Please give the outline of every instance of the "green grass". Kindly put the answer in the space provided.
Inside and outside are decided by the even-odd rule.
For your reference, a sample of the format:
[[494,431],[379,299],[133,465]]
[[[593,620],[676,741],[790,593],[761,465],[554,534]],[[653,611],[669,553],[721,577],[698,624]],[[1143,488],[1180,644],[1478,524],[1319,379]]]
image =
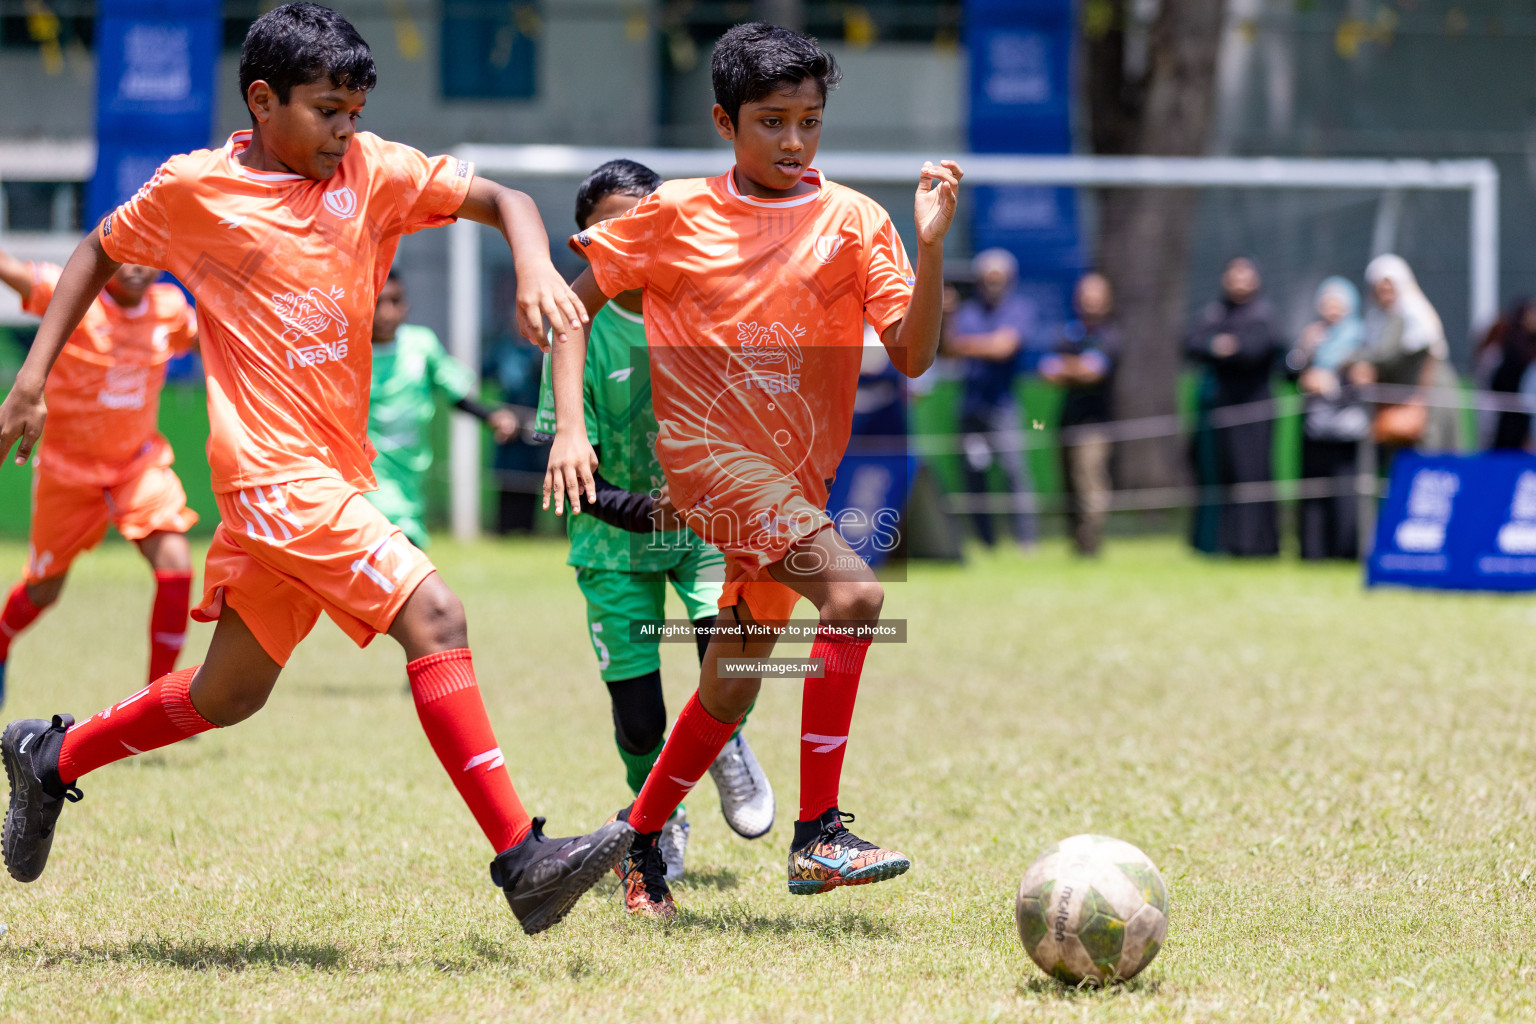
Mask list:
[[[1536,605],[1527,599],[1363,591],[1353,569],[1194,561],[1169,541],[1122,541],[1097,564],[1075,564],[1056,546],[1031,558],[1006,553],[958,567],[921,567],[888,588],[887,616],[910,621],[908,644],[876,648],[869,658],[842,797],[864,832],[913,856],[914,870],[896,881],[809,899],[786,894],[783,861],[796,794],[797,687],[769,682],[749,730],[779,793],[780,823],[767,839],[748,844],[727,832],[707,783],[689,803],[695,827],[680,920],[670,928],[626,919],[607,880],[554,932],[525,939],[485,873],[490,853],[428,749],[403,690],[403,657],[387,639],[359,653],[327,622],[300,648],[267,708],[247,724],[102,770],[84,781],[87,800],[66,810],[47,875],[34,885],[0,884],[0,1017],[33,1020],[539,1020],[1528,1021],[1536,1017],[1536,738]],[[593,826],[626,797],[576,590],[558,543],[438,545],[437,562],[468,605],[480,678],[512,773],[528,805],[561,832]],[[1158,862],[1173,894],[1167,948],[1136,983],[1104,992],[1066,991],[1033,968],[1013,930],[1013,891],[1029,860],[1055,839],[1090,830],[1136,842]],[[61,604],[12,653],[10,714],[88,713],[139,687],[150,581],[121,543],[83,560]],[[672,709],[691,691],[692,649],[663,648]],[[20,565],[21,549],[0,546],[0,563]]]

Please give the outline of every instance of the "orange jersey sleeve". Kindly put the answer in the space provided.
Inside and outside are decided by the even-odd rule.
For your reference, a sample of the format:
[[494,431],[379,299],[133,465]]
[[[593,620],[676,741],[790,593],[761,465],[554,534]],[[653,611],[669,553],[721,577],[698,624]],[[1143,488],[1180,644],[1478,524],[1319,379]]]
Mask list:
[[399,233],[407,234],[452,223],[466,195],[472,177],[468,163],[450,155],[429,158],[418,150],[396,143],[384,143],[379,149],[385,168],[384,181],[394,191],[400,214]]
[[882,335],[889,326],[904,318],[912,296],[915,277],[901,241],[890,218],[881,209],[879,220],[865,246],[866,258],[864,304],[865,320]]
[[103,219],[97,229],[103,250],[110,258],[119,263],[130,263],[167,269],[170,215],[166,202],[167,193],[175,191],[175,184],[169,190],[163,187],[167,182],[177,182],[179,170],[186,158],[174,157],[161,166],[136,194]]
[[53,296],[56,285],[62,271],[56,264],[31,262],[28,266],[32,281],[31,290],[22,304],[23,311],[39,317],[43,316]]
[[642,288],[648,283],[657,243],[669,218],[659,190],[647,197],[624,214],[593,226],[571,237],[569,244],[573,251],[588,260],[599,288],[609,297],[631,290]]
[[166,282],[152,285],[145,299],[152,304],[157,321],[165,325],[167,346],[173,355],[183,355],[192,348],[197,338],[196,312],[177,285]]

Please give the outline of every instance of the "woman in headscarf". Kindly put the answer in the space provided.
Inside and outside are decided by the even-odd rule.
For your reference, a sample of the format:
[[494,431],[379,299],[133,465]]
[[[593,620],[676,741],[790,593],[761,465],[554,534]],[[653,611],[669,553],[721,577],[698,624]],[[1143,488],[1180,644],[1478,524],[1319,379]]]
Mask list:
[[1344,277],[1330,277],[1319,286],[1315,298],[1316,320],[1308,325],[1285,360],[1305,399],[1302,439],[1302,478],[1332,482],[1332,494],[1303,499],[1299,508],[1298,529],[1302,559],[1356,559],[1358,551],[1357,506],[1352,484],[1356,470],[1358,443],[1367,436],[1371,425],[1369,411],[1345,383],[1348,368],[1361,357],[1365,330],[1359,311],[1360,299],[1357,289]]
[[[1366,318],[1366,360],[1372,371],[1355,374],[1357,380],[1420,388],[1456,388],[1458,381],[1449,359],[1449,349],[1441,319],[1424,294],[1407,262],[1397,255],[1381,255],[1372,260],[1365,272],[1376,306]],[[1379,405],[1376,423],[1377,437],[1390,449],[1411,447],[1423,452],[1449,452],[1459,448],[1459,409],[1409,400]],[[1386,416],[1394,417],[1389,431],[1384,428]]]
[[[1244,255],[1229,260],[1221,277],[1222,296],[1208,304],[1195,319],[1185,339],[1185,356],[1205,368],[1193,449],[1197,481],[1203,490],[1272,481],[1272,420],[1265,415],[1231,426],[1211,426],[1210,417],[1217,410],[1271,398],[1270,380],[1282,349],[1271,305],[1260,294],[1261,278],[1255,261]],[[1273,556],[1279,551],[1278,510],[1274,501],[1216,503],[1203,498],[1195,512],[1191,541],[1197,550],[1243,556]]]

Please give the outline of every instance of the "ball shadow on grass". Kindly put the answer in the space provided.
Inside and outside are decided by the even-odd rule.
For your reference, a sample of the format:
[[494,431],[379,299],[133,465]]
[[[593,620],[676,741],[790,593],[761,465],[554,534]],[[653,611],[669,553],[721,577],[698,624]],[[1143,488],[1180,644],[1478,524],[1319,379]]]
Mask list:
[[1128,981],[1105,985],[1087,984],[1069,985],[1038,973],[1016,984],[1015,993],[1022,998],[1064,1001],[1075,1000],[1089,1000],[1100,1002],[1116,998],[1143,995],[1155,995],[1160,991],[1163,981],[1159,978],[1134,978]]

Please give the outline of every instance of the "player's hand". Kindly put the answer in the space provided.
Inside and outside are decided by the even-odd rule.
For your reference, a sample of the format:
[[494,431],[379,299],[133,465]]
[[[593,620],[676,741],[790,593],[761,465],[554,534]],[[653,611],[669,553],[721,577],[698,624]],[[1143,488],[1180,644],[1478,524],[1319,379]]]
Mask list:
[[927,161],[923,164],[915,201],[915,222],[919,244],[924,246],[935,245],[943,240],[953,221],[957,207],[960,182],[964,172],[956,161],[945,160],[937,165]]
[[497,444],[505,444],[517,436],[520,428],[519,418],[511,409],[501,408],[491,412],[487,421],[493,433],[493,438]]
[[579,514],[581,497],[584,493],[589,504],[595,504],[596,493],[593,475],[598,465],[597,454],[585,436],[578,440],[563,432],[558,431],[552,444],[543,487],[543,508],[549,510],[553,496],[555,515],[563,516],[565,502],[568,497],[573,514]]
[[564,342],[574,332],[583,330],[588,318],[585,307],[551,264],[546,260],[535,268],[518,268],[516,306],[519,332],[537,347],[548,350],[543,321],[548,321],[556,341]]
[[0,405],[0,464],[9,455],[12,445],[16,446],[16,465],[26,465],[43,430],[47,412],[42,389],[29,389],[18,382]]
[[651,517],[656,529],[661,532],[671,532],[684,528],[685,524],[671,500],[668,485],[663,484],[655,500]]

